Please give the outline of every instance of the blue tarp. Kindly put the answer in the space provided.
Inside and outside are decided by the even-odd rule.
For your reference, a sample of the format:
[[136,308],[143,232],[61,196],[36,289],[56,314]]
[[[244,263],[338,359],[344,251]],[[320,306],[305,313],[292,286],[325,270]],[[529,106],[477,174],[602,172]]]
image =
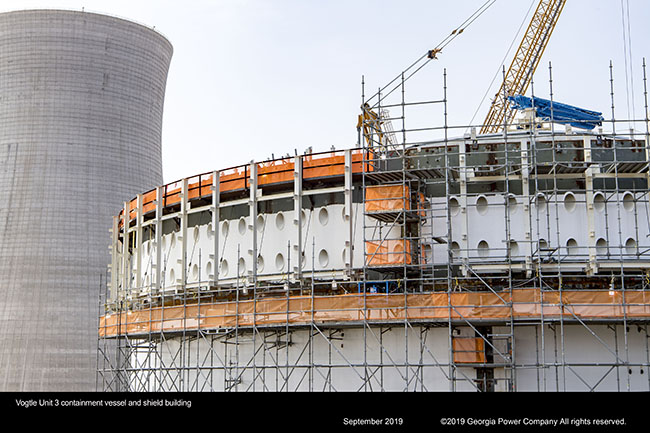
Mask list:
[[508,97],[508,100],[513,102],[512,109],[520,109],[532,108],[534,102],[534,108],[538,117],[558,123],[569,124],[578,128],[589,129],[602,125],[603,118],[602,113],[583,109],[568,105],[535,97],[532,99],[522,95],[517,95],[513,97]]

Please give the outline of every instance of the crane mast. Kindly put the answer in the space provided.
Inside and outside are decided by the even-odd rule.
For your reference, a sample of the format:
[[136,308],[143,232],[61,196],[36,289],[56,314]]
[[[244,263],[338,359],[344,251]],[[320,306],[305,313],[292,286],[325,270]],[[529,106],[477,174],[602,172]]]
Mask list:
[[509,106],[507,97],[525,93],[530,85],[533,76],[563,8],[567,0],[540,0],[532,19],[520,44],[514,58],[494,99],[480,131],[481,134],[496,133],[502,131],[505,122],[509,123],[513,118],[515,111]]

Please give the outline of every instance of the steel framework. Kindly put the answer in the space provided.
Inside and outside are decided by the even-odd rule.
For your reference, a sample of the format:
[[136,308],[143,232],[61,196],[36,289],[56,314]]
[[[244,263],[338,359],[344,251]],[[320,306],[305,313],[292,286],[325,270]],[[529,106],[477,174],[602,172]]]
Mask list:
[[[195,285],[188,284],[185,271],[175,293],[153,292],[145,299],[107,293],[102,306],[98,345],[98,389],[108,391],[335,391],[339,390],[490,391],[650,390],[648,323],[650,318],[649,191],[649,134],[647,117],[636,122],[643,130],[617,134],[612,91],[611,132],[579,133],[555,128],[531,117],[514,125],[505,123],[502,134],[452,138],[448,123],[445,72],[441,99],[428,102],[442,107],[444,116],[441,127],[406,129],[406,111],[421,105],[405,102],[403,76],[401,99],[392,105],[378,94],[373,101],[362,101],[382,116],[365,125],[366,136],[359,138],[363,171],[353,176],[351,151],[346,152],[343,187],[346,221],[363,218],[363,233],[355,233],[351,222],[345,269],[328,277],[288,266],[284,285],[274,285],[253,275],[248,286],[218,280],[215,272]],[[141,211],[133,224],[115,222],[112,236],[125,252],[142,240]],[[293,207],[297,228],[301,228],[303,156],[295,156]],[[130,287],[130,275],[117,273],[120,260],[129,261],[129,254],[115,254],[112,269],[112,289]],[[301,232],[287,243],[287,258],[298,261],[307,241]],[[181,239],[187,239],[184,217],[188,194],[188,180],[184,180],[179,211]],[[363,266],[353,267],[353,237],[363,236]],[[251,212],[256,212],[256,169],[251,168],[248,202]],[[219,218],[219,184],[215,182],[211,206],[215,232]],[[474,215],[499,214],[487,231],[478,225]],[[488,232],[495,232],[502,245],[483,247]],[[436,139],[412,140],[424,131],[438,134]],[[312,195],[331,191],[331,187],[309,190]],[[182,269],[189,270],[193,261],[184,256]],[[549,63],[550,92],[552,100],[552,69]],[[131,212],[125,203],[124,219]]]
[[540,0],[538,5],[515,55],[505,75],[499,90],[496,94],[492,104],[480,131],[482,134],[500,132],[505,123],[511,123],[515,113],[508,103],[507,97],[526,93],[531,83],[544,51],[567,0]]

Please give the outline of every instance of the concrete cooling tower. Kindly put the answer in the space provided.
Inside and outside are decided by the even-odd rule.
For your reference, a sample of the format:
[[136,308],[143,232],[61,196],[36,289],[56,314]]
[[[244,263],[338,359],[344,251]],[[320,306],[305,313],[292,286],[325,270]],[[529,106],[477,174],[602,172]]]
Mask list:
[[162,183],[161,130],[166,80],[173,49],[165,38],[152,29],[119,18],[75,11],[32,10],[0,13],[0,391],[92,391],[96,389],[98,297],[100,284],[106,284],[111,218],[138,192],[151,188]]

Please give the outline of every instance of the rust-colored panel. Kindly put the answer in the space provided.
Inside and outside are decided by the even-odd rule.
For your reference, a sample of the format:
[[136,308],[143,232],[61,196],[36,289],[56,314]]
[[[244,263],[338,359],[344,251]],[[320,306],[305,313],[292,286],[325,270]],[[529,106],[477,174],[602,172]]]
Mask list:
[[452,341],[454,363],[485,363],[486,359],[483,339],[474,337],[455,337]]
[[[564,306],[552,303],[560,298],[557,292],[541,292],[537,289],[517,289],[512,291],[512,305],[508,292],[495,293],[491,292],[439,292],[424,294],[352,294],[332,296],[278,298],[261,299],[255,301],[211,303],[201,304],[200,309],[195,305],[145,309],[100,317],[99,335],[104,336],[128,335],[182,329],[212,329],[231,326],[259,326],[281,323],[304,324],[312,322],[351,321],[376,321],[414,319],[445,320],[454,319],[508,319],[550,317],[559,313],[570,319],[573,315],[580,318],[621,318],[625,317],[650,318],[650,296],[647,292],[631,291],[598,292],[594,291],[563,291]],[[621,302],[624,295],[625,305]]]

